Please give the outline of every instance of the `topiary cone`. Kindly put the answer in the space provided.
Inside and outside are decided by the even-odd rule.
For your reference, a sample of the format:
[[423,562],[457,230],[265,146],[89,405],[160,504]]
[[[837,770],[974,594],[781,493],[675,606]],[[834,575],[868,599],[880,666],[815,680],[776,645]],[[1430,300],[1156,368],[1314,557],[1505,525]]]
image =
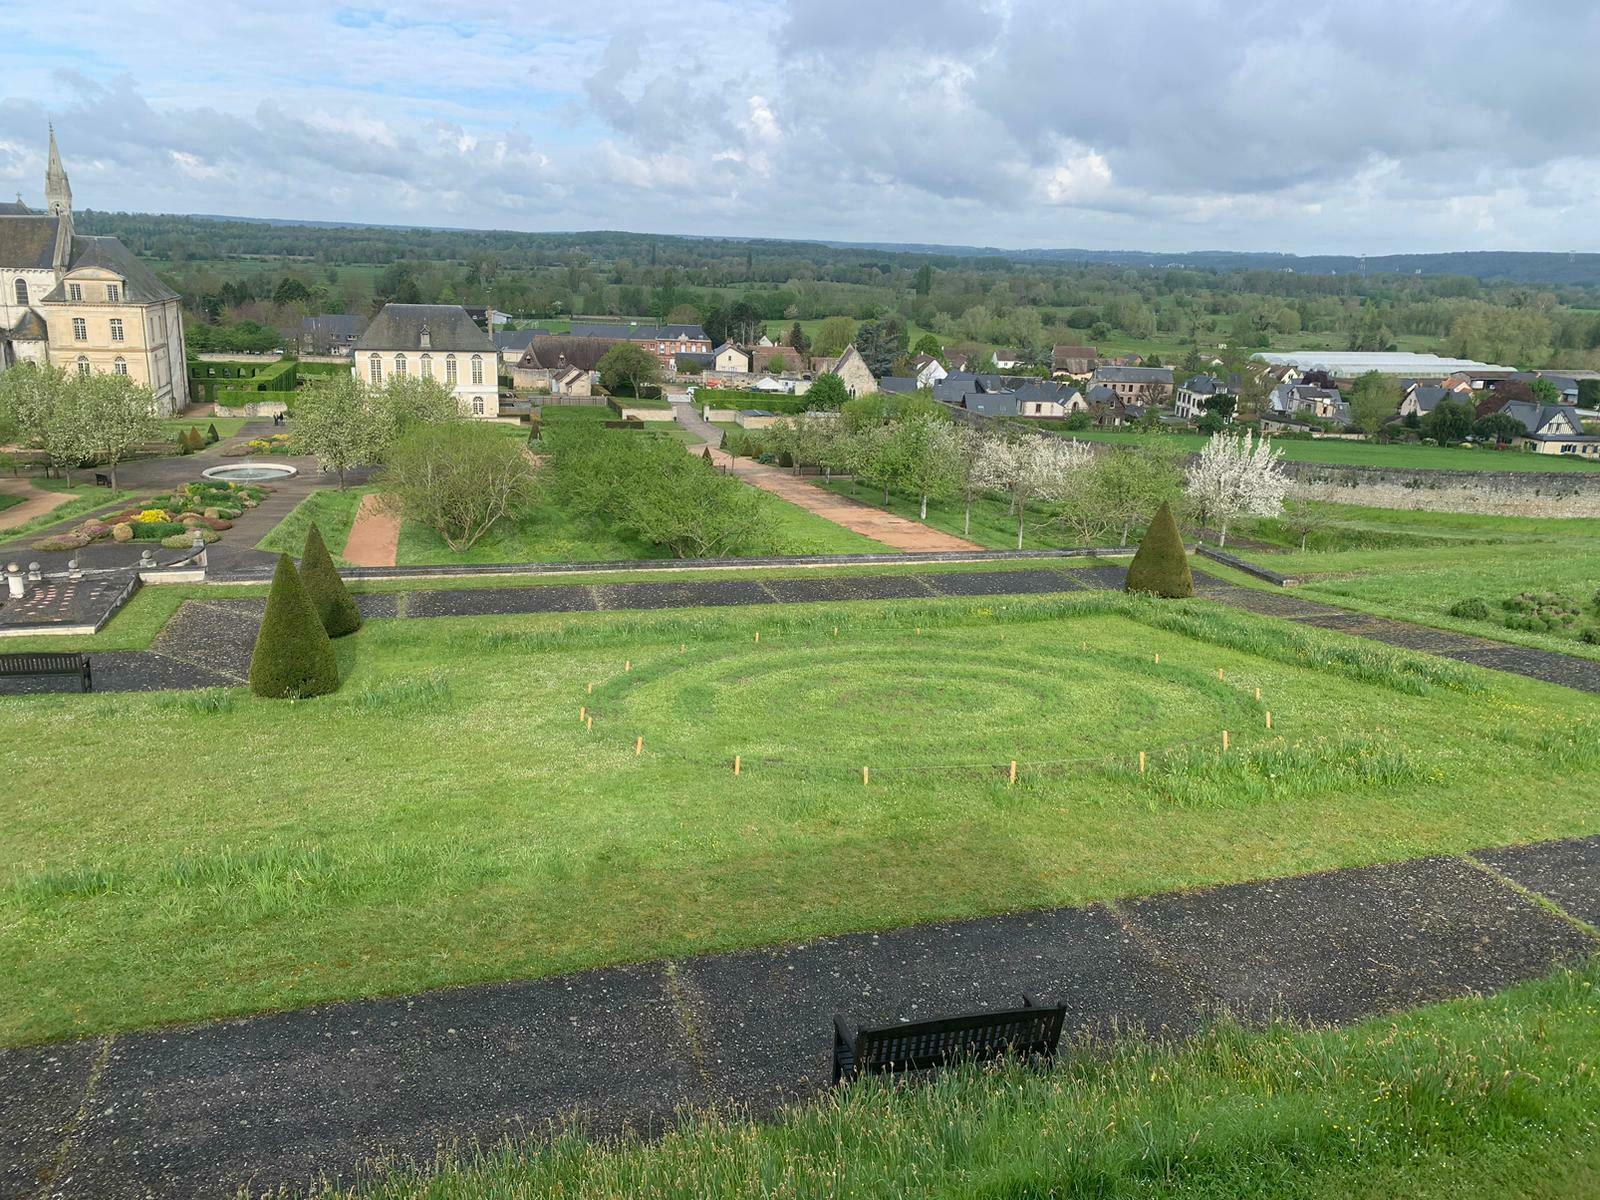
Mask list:
[[308,530],[299,569],[303,586],[329,637],[336,638],[355,632],[363,622],[356,603],[348,591],[333,562],[317,525],[313,523]]
[[1163,502],[1142,540],[1129,569],[1126,582],[1126,591],[1147,593],[1166,598],[1188,598],[1194,595],[1193,581],[1184,543],[1168,503]]
[[291,559],[284,553],[279,560],[249,668],[249,685],[255,695],[267,698],[309,697],[334,692],[340,683],[335,653],[327,634],[314,609]]

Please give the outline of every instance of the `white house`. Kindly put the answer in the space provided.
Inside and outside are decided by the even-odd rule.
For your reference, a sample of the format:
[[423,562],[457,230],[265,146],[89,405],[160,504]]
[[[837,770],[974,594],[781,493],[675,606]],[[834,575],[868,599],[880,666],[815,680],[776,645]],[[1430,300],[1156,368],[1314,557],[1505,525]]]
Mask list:
[[949,373],[936,357],[922,353],[912,360],[912,373],[918,389],[931,389],[935,383],[946,378]]
[[713,368],[716,372],[749,374],[751,370],[751,356],[747,351],[731,342],[727,342],[713,351]]
[[453,391],[465,412],[475,417],[498,417],[498,354],[490,335],[480,328],[461,305],[387,304],[355,344],[353,366],[355,376],[373,386],[384,386],[390,379],[413,377],[438,380]]
[[1021,351],[1003,348],[995,348],[993,357],[996,368],[1001,371],[1007,371],[1015,369],[1023,363],[1024,357]]

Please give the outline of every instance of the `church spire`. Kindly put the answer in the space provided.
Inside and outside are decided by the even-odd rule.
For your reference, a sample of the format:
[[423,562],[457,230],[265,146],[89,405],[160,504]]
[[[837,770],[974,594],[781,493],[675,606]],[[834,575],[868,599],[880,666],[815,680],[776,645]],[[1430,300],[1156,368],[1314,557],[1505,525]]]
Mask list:
[[71,188],[59,154],[52,123],[49,130],[49,148],[45,190],[47,207],[52,215],[62,216],[71,213]]

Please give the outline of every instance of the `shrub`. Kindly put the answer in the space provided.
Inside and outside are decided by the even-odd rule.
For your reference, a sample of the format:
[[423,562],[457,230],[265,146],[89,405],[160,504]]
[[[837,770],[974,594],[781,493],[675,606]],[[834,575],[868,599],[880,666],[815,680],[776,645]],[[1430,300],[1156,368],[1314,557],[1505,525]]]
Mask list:
[[333,638],[344,636],[360,628],[362,621],[358,608],[333,563],[318,526],[313,522],[308,530],[300,565],[301,579],[308,597],[329,636]]
[[163,523],[168,521],[168,516],[166,511],[162,509],[147,509],[139,513],[136,520],[143,523]]
[[1129,569],[1126,584],[1127,592],[1143,592],[1166,598],[1185,598],[1194,596],[1193,581],[1185,547],[1169,505],[1163,502],[1145,535]]
[[185,436],[186,444],[191,451],[198,451],[204,448],[206,443],[204,438],[196,426],[191,426]]
[[[166,549],[188,549],[192,547],[193,541],[192,531],[179,535],[174,535],[161,539],[160,544]],[[208,529],[200,529],[202,541],[207,544],[213,543],[219,539],[219,535]]]
[[338,666],[331,643],[289,556],[282,553],[277,566],[249,668],[249,682],[253,694],[267,698],[290,698],[315,696],[334,692],[339,686]]
[[70,532],[42,539],[32,544],[32,549],[45,552],[57,552],[75,550],[87,545],[90,539],[78,533]]
[[205,436],[207,444],[214,444],[221,439],[214,422],[209,424]]
[[1600,627],[1593,625],[1586,625],[1578,634],[1578,639],[1585,644],[1592,645],[1600,645]]
[[1490,609],[1487,601],[1479,597],[1470,597],[1457,602],[1448,609],[1449,615],[1460,618],[1475,620],[1487,620],[1490,615]]
[[156,541],[166,537],[185,532],[185,527],[179,522],[162,522],[156,523],[136,522],[131,525],[133,539],[138,540]]
[[132,525],[126,522],[115,523],[111,528],[111,532],[114,542],[123,543],[133,540],[135,535]]

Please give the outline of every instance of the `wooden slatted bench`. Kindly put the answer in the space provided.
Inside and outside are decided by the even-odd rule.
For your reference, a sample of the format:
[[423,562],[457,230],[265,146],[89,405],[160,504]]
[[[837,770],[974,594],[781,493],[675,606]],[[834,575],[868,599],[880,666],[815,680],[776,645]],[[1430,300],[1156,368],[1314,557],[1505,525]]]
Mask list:
[[80,653],[26,653],[0,654],[0,677],[24,677],[75,676],[80,680],[79,692],[92,692],[92,677],[88,656]]
[[1055,1053],[1063,1028],[1066,1006],[1044,1007],[1025,994],[1018,1008],[853,1030],[842,1016],[834,1015],[834,1084],[865,1073],[882,1074],[933,1069],[957,1060],[982,1061],[1009,1055],[1051,1057]]

